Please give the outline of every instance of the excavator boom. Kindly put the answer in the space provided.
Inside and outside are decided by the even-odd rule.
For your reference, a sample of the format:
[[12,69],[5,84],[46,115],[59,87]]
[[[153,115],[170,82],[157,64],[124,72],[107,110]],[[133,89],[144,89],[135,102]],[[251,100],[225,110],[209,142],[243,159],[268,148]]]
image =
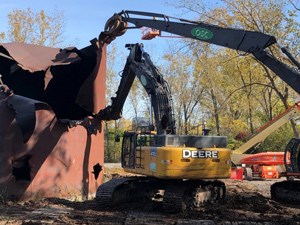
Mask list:
[[[298,70],[278,60],[269,53],[266,48],[278,42],[275,37],[255,31],[248,31],[240,29],[226,28],[202,22],[194,21],[172,17],[162,14],[125,10],[121,11],[123,12],[113,14],[115,15],[109,19],[105,26],[106,33],[114,35],[119,32],[123,34],[125,29],[130,29],[133,27],[128,27],[128,23],[133,24],[135,28],[147,27],[197,40],[240,51],[252,54],[258,61],[265,65],[284,81],[298,93],[300,94],[300,74]],[[282,52],[299,68],[300,65],[285,48],[281,48]],[[144,17],[153,17],[149,19],[132,17],[132,15],[138,15]],[[170,19],[180,21],[178,22],[170,21],[172,20]]]
[[[162,31],[186,37],[229,48],[246,52],[250,52],[254,48],[260,48],[264,49],[272,44],[276,43],[276,39],[272,36],[257,32],[241,30],[241,29],[224,28],[206,23],[202,22],[191,21],[183,19],[170,17],[162,14],[150,13],[134,11],[129,11],[125,10],[118,14],[122,16],[122,21],[134,24],[138,28],[143,27],[148,27]],[[155,19],[149,19],[135,18],[130,16],[130,14],[137,15],[153,17]],[[174,22],[169,20],[172,19],[178,20],[181,22]],[[163,20],[158,20],[159,17]]]

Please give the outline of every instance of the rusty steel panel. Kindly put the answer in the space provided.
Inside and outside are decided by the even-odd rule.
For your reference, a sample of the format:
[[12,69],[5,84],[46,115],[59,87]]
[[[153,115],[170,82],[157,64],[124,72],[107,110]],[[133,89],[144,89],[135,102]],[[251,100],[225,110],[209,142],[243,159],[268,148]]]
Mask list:
[[[0,71],[5,85],[0,85],[0,195],[6,199],[19,200],[37,199],[43,197],[60,197],[77,198],[81,196],[85,198],[93,198],[98,187],[103,181],[101,167],[104,163],[104,141],[102,121],[92,116],[105,106],[106,58],[106,46],[96,48],[95,43],[85,49],[79,50],[73,48],[63,50],[17,43],[0,45]],[[27,131],[26,118],[33,118],[35,122],[33,131]],[[23,103],[18,101],[20,96],[25,97],[24,101],[34,105],[33,114]],[[9,87],[14,92],[9,92]]]

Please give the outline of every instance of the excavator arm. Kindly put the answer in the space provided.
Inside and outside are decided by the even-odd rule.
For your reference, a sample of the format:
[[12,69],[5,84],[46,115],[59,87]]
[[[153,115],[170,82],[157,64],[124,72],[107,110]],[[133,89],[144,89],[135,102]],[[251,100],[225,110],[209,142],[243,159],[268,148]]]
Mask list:
[[[276,43],[275,37],[265,34],[259,32],[242,30],[242,29],[225,28],[202,22],[194,21],[178,18],[170,17],[166,15],[162,14],[134,11],[123,10],[122,12],[114,14],[107,22],[105,26],[105,32],[108,34],[115,35],[129,29],[136,28],[147,27],[174,34],[186,37],[228,48],[252,54],[260,62],[265,65],[284,81],[298,93],[300,94],[300,75],[299,70],[281,62],[271,55],[266,49],[268,47]],[[287,55],[290,60],[299,68],[300,68],[299,64],[285,48],[281,48],[282,52]],[[133,24],[135,27],[128,27],[128,24]],[[135,18],[136,15],[143,17],[144,18]],[[172,20],[170,19],[180,21],[178,22],[170,21]],[[152,20],[148,18],[152,16]]]
[[[150,106],[150,115],[152,115],[152,110],[153,108],[157,130],[157,134],[175,134],[175,122],[173,118],[172,105],[172,101],[171,96],[167,82],[165,81],[160,73],[151,60],[149,54],[143,50],[143,44],[129,44],[125,46],[130,50],[128,58],[123,71],[121,80],[115,97],[112,97],[112,103],[100,112],[97,116],[103,120],[116,120],[122,117],[122,110],[134,80],[136,76],[140,81],[148,95],[151,103]],[[153,127],[152,116],[150,116],[150,126]]]

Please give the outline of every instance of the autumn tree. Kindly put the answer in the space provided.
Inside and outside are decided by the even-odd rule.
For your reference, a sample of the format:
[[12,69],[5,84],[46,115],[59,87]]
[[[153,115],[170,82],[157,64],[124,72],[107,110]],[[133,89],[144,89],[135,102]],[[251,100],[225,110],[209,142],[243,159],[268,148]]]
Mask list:
[[[121,157],[121,141],[122,141],[121,137],[127,125],[127,122],[124,122],[124,119],[120,119],[115,121],[104,121],[104,144],[105,162],[119,162]],[[115,43],[111,43],[107,48],[107,58],[106,81],[106,105],[111,105],[111,98],[115,96],[120,80],[121,73],[116,65],[124,63],[119,62],[124,58],[122,54],[117,54],[117,47]],[[117,55],[121,55],[121,57],[116,57]]]
[[[202,88],[200,107],[203,113],[191,115],[194,117],[206,117],[206,122],[214,132],[214,134],[225,135],[232,139],[241,131],[250,134],[282,112],[295,102],[298,96],[292,89],[275,74],[251,55],[212,45],[205,44],[197,40],[188,39],[183,41],[180,50],[194,65],[192,70],[197,70],[199,84]],[[300,30],[297,20],[297,4],[294,4],[295,8],[290,7],[292,0],[267,1],[261,0],[224,0],[216,5],[210,5],[206,2],[193,0],[180,0],[169,3],[186,12],[193,12],[197,20],[223,27],[228,27],[261,32],[274,36],[282,46],[287,46],[292,53],[297,57],[299,53]],[[263,147],[272,150],[282,150],[283,145],[279,148],[279,143],[285,143],[283,139],[298,135],[296,124],[292,120],[292,126],[285,126],[271,136]],[[273,45],[266,50],[282,62],[294,67],[287,58],[281,52],[279,45]],[[179,94],[175,97],[184,97]],[[175,103],[181,100],[174,99]],[[280,132],[285,135],[279,136]]]
[[[170,86],[170,90],[172,95],[174,107],[174,111],[176,122],[177,134],[190,134],[196,130],[198,125],[202,123],[200,114],[201,114],[200,110],[199,105],[201,98],[202,87],[199,83],[199,80],[197,79],[199,71],[194,69],[194,65],[192,60],[179,52],[175,54],[165,54],[165,60],[169,63],[163,67],[163,73]],[[200,116],[197,118],[193,116],[195,114]]]
[[[295,16],[294,11],[290,11],[286,10],[287,5],[287,1],[263,1],[259,0],[253,1],[237,1],[225,0],[224,2],[229,12],[235,15],[233,24],[248,30],[253,30],[272,35],[276,38],[279,43],[290,47],[291,51],[296,52],[299,50],[299,46],[290,46],[294,42],[299,43],[299,24],[294,20]],[[251,73],[261,73],[261,77],[265,78],[265,81],[258,84],[264,86],[265,92],[262,96],[263,101],[269,110],[266,110],[269,116],[269,120],[273,119],[273,107],[279,98],[286,110],[289,107],[291,98],[289,96],[292,91],[286,84],[263,64],[259,62],[253,62],[253,64],[259,64],[260,71],[256,72],[257,69]],[[274,45],[269,48],[270,53],[281,61],[289,64],[286,58],[282,57],[279,46]],[[294,121],[291,121],[295,136],[300,136],[296,128]],[[250,82],[248,86],[253,86]]]
[[22,10],[14,9],[13,12],[9,13],[8,16],[9,21],[8,22],[9,27],[7,33],[0,33],[1,38],[0,40],[8,42],[20,42],[41,45],[53,47],[57,47],[63,43],[64,39],[63,35],[65,27],[65,24],[63,12],[59,12],[57,8],[52,15],[47,15],[43,9],[37,13],[32,12],[29,7],[26,11]]

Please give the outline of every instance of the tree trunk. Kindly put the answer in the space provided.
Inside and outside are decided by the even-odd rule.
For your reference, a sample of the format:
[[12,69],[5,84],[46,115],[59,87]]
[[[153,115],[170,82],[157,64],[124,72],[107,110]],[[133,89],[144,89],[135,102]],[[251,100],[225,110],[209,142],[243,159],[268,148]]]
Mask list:
[[254,130],[252,118],[252,111],[251,104],[251,100],[248,94],[247,99],[248,99],[248,103],[249,117],[249,122],[251,133],[254,133]]
[[220,136],[220,126],[219,117],[217,104],[217,100],[213,89],[211,89],[211,94],[213,105],[214,111],[214,115],[216,123],[216,126],[217,136]]

